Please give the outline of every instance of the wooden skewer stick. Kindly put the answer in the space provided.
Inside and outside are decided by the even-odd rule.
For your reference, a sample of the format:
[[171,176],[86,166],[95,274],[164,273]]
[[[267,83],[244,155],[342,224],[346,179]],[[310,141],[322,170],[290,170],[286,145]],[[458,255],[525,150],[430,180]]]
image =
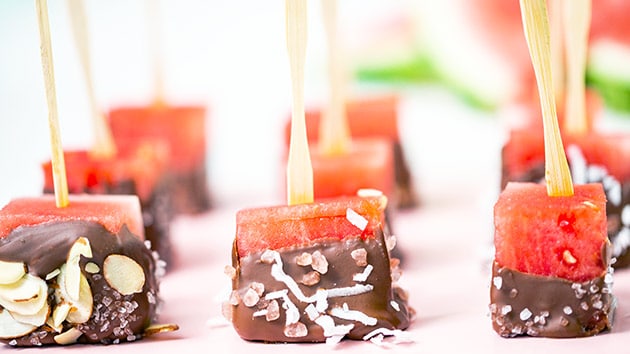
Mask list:
[[155,83],[155,94],[154,101],[155,105],[160,106],[165,104],[165,94],[162,57],[161,44],[159,10],[158,1],[152,0],[146,0],[147,18],[147,26],[149,50],[149,54],[152,62]]
[[557,107],[563,107],[565,98],[565,68],[564,33],[564,22],[563,18],[564,10],[564,4],[568,0],[550,0],[549,3],[550,27],[551,35],[550,39],[551,51],[552,71],[556,104]]
[[287,170],[288,205],[293,205],[313,202],[314,198],[313,191],[313,172],[311,163],[306,130],[304,104],[304,70],[306,50],[307,30],[307,15],[306,11],[307,5],[306,0],[286,0],[286,37],[291,75],[293,99],[290,143]]
[[69,204],[67,179],[66,178],[65,164],[59,129],[57,103],[51,42],[48,15],[47,0],[36,0],[36,8],[38,20],[40,39],[40,48],[44,81],[48,108],[48,116],[51,146],[52,156],[52,168],[56,205],[59,208],[65,207]]
[[551,72],[550,47],[550,33],[545,0],[520,0],[521,13],[527,42],[535,73],[541,104],[544,131],[545,153],[545,173],[548,196],[573,196],[573,185],[558,125]]
[[567,93],[565,107],[564,132],[577,135],[584,135],[588,130],[588,126],[586,114],[585,83],[585,75],[591,17],[591,0],[573,0],[569,1],[564,1],[564,34],[567,63]]
[[346,153],[351,139],[346,115],[345,102],[346,81],[342,55],[337,32],[337,0],[322,0],[322,4],[324,24],[328,46],[328,55],[329,85],[330,92],[328,105],[324,109],[320,123],[319,132],[319,148],[325,155],[340,155]]
[[78,51],[86,82],[86,87],[93,120],[93,126],[95,141],[90,152],[93,156],[106,158],[114,156],[116,152],[116,148],[108,125],[104,115],[97,102],[93,84],[89,46],[88,30],[85,7],[82,0],[69,0],[68,4],[72,27]]

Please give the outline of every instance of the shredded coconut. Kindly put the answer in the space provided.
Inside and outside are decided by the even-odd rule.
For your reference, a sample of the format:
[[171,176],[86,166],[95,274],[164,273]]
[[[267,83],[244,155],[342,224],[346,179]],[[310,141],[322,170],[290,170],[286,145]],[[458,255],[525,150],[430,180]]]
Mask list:
[[357,282],[365,282],[371,273],[373,269],[373,266],[368,264],[362,273],[358,273],[353,275],[353,280]]
[[363,231],[367,228],[368,222],[366,218],[359,214],[351,208],[347,208],[346,211],[346,217],[349,222],[353,225],[360,229],[362,231]]
[[[345,308],[335,307],[331,309],[330,314],[335,317],[342,319],[360,322],[364,324],[364,325],[373,326],[377,324],[377,318],[371,317],[360,311],[350,310]],[[344,304],[346,308],[347,304]]]

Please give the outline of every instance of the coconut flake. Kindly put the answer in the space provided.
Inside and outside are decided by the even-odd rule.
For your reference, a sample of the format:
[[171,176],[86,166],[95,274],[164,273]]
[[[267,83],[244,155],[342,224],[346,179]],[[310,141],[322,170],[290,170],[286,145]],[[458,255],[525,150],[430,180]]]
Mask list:
[[328,298],[359,295],[373,290],[373,285],[369,284],[358,284],[351,287],[347,287],[339,288],[328,289]]
[[412,337],[407,333],[401,330],[397,329],[393,330],[385,328],[378,328],[367,334],[363,338],[363,340],[371,340],[373,337],[380,336],[381,342],[384,336],[393,336],[394,338],[393,344],[413,343],[414,341]]
[[268,310],[267,309],[263,309],[258,311],[257,311],[252,314],[252,317],[259,317],[266,316],[268,312]]
[[621,220],[623,225],[626,226],[630,226],[630,204],[626,204],[623,208],[621,214]]
[[52,279],[56,277],[56,276],[60,274],[60,269],[58,268],[56,268],[45,276],[45,280],[47,281]]
[[347,304],[344,304],[344,308],[336,307],[332,308],[330,312],[331,315],[336,317],[342,319],[360,322],[365,325],[369,326],[373,326],[377,324],[377,318],[371,317],[360,311],[354,310],[350,310],[347,308]]
[[327,302],[328,295],[328,291],[324,289],[318,289],[315,295],[316,300],[316,304],[315,306],[317,310],[321,313],[328,309],[328,300]]
[[353,275],[353,281],[358,282],[365,282],[371,273],[373,269],[373,266],[368,264],[362,273],[358,273]]
[[316,309],[314,305],[310,304],[305,308],[305,312],[310,320],[313,321],[319,317],[320,316],[320,312]]
[[383,192],[377,189],[371,188],[362,188],[364,189],[359,189],[357,192],[357,196],[358,196],[362,198],[374,197],[378,197],[383,196]]
[[346,217],[349,222],[353,225],[360,229],[361,231],[365,230],[368,224],[368,220],[364,217],[352,209],[347,207],[346,212]]
[[397,302],[392,300],[391,302],[390,300],[390,306],[396,310],[398,312],[400,312],[400,306]]

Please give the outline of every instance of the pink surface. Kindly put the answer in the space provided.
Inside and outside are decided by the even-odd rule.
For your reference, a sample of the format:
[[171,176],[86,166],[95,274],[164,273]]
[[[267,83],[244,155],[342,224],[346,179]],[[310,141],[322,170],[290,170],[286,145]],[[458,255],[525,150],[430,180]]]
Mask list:
[[[575,353],[613,350],[626,347],[630,334],[630,271],[616,271],[614,288],[619,303],[613,330],[594,337],[578,339],[563,339],[528,338],[506,339],[500,337],[492,330],[487,308],[489,297],[489,279],[488,257],[491,238],[491,216],[473,204],[464,200],[460,203],[419,209],[393,215],[400,248],[405,250],[404,271],[401,284],[410,291],[412,306],[416,309],[418,316],[407,333],[414,338],[415,343],[395,346],[395,353],[525,353],[544,352]],[[369,343],[343,341],[335,349],[322,344],[278,345],[244,342],[220,316],[220,302],[230,287],[228,279],[223,273],[223,267],[230,263],[230,250],[235,228],[235,209],[220,209],[198,217],[177,220],[174,230],[179,259],[177,268],[166,276],[162,283],[163,310],[160,322],[179,324],[181,330],[132,343],[115,346],[89,346],[90,353],[111,352],[122,353],[190,353],[201,352],[226,353],[294,353],[298,350],[302,353],[318,353],[331,350],[342,350],[346,353],[380,353],[388,350]],[[78,351],[85,352],[88,348],[82,344],[68,347],[51,347],[43,350],[47,353]],[[42,352],[42,348],[20,350],[19,353]]]

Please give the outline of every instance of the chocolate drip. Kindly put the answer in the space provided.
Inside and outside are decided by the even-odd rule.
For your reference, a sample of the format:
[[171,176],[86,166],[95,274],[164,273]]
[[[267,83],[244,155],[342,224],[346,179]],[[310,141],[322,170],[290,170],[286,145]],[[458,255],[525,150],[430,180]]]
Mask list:
[[[374,286],[371,290],[359,294],[327,298],[328,305],[322,315],[331,315],[336,325],[354,325],[345,338],[362,339],[364,335],[378,328],[403,329],[408,328],[410,316],[404,292],[392,283],[390,260],[382,232],[378,232],[375,238],[364,240],[353,238],[343,241],[333,240],[320,242],[309,246],[286,248],[278,250],[282,260],[284,272],[298,283],[299,288],[306,297],[314,296],[318,289],[335,289],[359,286]],[[272,264],[261,261],[262,253],[255,253],[239,259],[236,247],[233,248],[233,264],[237,274],[233,282],[233,297],[243,299],[254,283],[264,284],[264,292],[256,304],[249,307],[242,301],[232,307],[232,319],[234,327],[241,337],[248,340],[271,342],[323,342],[329,335],[324,335],[324,329],[309,318],[305,311],[309,303],[299,300],[292,290],[288,290],[288,298],[297,308],[300,317],[299,322],[305,326],[306,331],[297,337],[285,335],[286,323],[286,312],[281,305],[283,301],[279,300],[279,317],[269,320],[264,316],[255,316],[256,312],[269,306],[269,301],[264,299],[267,294],[288,289],[285,283],[274,278],[271,273]],[[296,258],[306,252],[312,255],[317,250],[327,259],[329,266],[327,271],[318,275],[320,280],[310,287],[299,282],[314,271],[312,267],[298,265]],[[375,320],[374,324],[368,325],[357,321],[338,318],[331,314],[332,309],[345,307],[350,310],[359,311]],[[364,271],[365,266],[353,259],[351,252],[358,249],[367,250],[367,263],[374,268],[365,281],[353,281],[353,275]]]
[[[87,279],[93,295],[93,312],[88,322],[75,326],[85,334],[78,339],[78,343],[102,343],[106,344],[139,339],[155,317],[157,308],[158,281],[156,277],[156,262],[151,252],[138,237],[132,234],[125,225],[117,234],[112,234],[99,223],[83,221],[70,221],[41,224],[34,226],[22,226],[15,229],[8,235],[0,240],[0,260],[11,262],[22,262],[26,264],[29,273],[44,279],[47,275],[65,263],[70,249],[79,236],[89,239],[93,257],[89,258],[82,257],[79,265],[83,270],[88,262],[95,263],[101,270],[94,274],[83,272]],[[136,261],[144,271],[146,281],[141,292],[123,296],[108,285],[102,273],[104,259],[111,254],[124,255]],[[46,324],[25,336],[2,341],[14,346],[28,346],[50,344],[55,344],[54,336],[58,335]],[[51,290],[58,286],[55,278],[47,281],[49,290],[49,303],[53,309],[57,304]],[[70,329],[70,324],[64,323],[63,331]]]
[[500,266],[495,261],[493,268],[490,295],[490,312],[494,330],[503,337],[513,337],[523,335],[559,338],[582,337],[594,335],[602,331],[612,328],[613,316],[617,301],[611,293],[612,275],[606,274],[586,282],[574,282],[560,278],[531,275]]

